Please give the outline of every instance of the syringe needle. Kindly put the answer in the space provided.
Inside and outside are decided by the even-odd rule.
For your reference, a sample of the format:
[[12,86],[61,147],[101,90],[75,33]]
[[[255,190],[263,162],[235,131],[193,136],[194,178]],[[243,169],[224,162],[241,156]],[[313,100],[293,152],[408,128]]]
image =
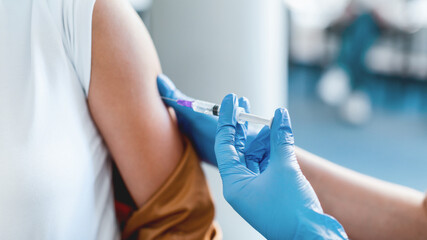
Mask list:
[[160,98],[167,100],[177,102],[177,100],[175,99],[173,99],[161,96],[163,97]]

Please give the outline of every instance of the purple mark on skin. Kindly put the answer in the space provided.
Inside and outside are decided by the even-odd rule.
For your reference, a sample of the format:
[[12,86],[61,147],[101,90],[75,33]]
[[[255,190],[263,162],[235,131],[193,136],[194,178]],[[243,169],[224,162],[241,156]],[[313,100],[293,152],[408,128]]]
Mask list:
[[187,107],[192,108],[192,105],[193,101],[179,100],[177,100],[177,104],[183,106]]

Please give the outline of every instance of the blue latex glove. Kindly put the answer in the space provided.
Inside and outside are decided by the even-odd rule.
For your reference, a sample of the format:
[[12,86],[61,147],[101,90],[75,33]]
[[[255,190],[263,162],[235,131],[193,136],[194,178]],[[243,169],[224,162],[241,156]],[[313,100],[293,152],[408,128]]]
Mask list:
[[291,128],[288,112],[284,109],[277,109],[271,128],[265,127],[248,147],[244,147],[245,128],[240,126],[236,121],[235,116],[238,103],[235,95],[227,95],[222,102],[215,145],[215,149],[218,165],[223,182],[224,197],[237,212],[256,229],[268,239],[347,239],[347,235],[341,225],[332,217],[324,214],[314,190],[301,171],[294,152],[294,139]]
[[[205,161],[214,165],[217,165],[214,149],[215,138],[218,120],[218,118],[213,116],[208,115],[195,112],[190,108],[179,105],[174,101],[164,100],[165,103],[173,108],[176,112],[180,129],[190,140],[195,148],[200,158]],[[160,74],[157,78],[158,89],[161,96],[175,100],[179,99],[194,100],[187,96],[180,91],[166,75]],[[246,142],[250,142],[256,135],[257,131],[249,131]],[[247,100],[242,100],[242,107],[245,108],[248,113],[249,111],[249,105],[247,104]],[[245,125],[245,134],[248,132],[247,127],[249,126]]]
[[[179,105],[174,101],[164,100],[164,102],[175,110],[177,116],[180,129],[189,139],[193,144],[194,147],[200,158],[214,165],[217,165],[214,148],[216,129],[218,118],[213,116],[203,114],[195,112],[190,108]],[[168,98],[177,100],[178,99],[193,100],[193,99],[180,92],[166,75],[160,74],[157,78],[158,89],[161,96]]]

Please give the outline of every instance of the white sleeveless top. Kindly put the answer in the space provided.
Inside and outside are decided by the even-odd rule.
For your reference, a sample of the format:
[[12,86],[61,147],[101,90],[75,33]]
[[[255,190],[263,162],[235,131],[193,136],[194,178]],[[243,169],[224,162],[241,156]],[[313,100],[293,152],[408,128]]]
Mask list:
[[92,12],[95,0],[0,0],[0,239],[69,239],[78,240],[103,239],[119,239],[119,232],[115,216],[112,189],[111,165],[107,157],[107,151],[88,111],[87,96],[90,81]]

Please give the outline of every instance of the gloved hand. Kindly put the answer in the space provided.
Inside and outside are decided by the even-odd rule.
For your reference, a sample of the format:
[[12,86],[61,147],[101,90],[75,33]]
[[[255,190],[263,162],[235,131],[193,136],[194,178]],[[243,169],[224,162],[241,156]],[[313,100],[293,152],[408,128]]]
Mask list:
[[[179,105],[174,101],[164,100],[164,102],[175,110],[178,120],[178,122],[181,132],[185,134],[193,144],[198,155],[204,160],[214,165],[217,165],[214,150],[214,146],[217,123],[217,117],[203,114],[195,112],[190,108]],[[178,99],[193,100],[181,92],[166,75],[160,74],[157,78],[158,89],[161,96],[167,98],[176,100]]]
[[[215,138],[218,120],[218,118],[216,117],[195,112],[190,108],[179,105],[174,101],[168,100],[164,100],[165,103],[174,109],[177,115],[179,125],[181,132],[185,134],[193,144],[199,157],[203,160],[216,166],[217,164],[214,149]],[[160,74],[157,78],[158,89],[161,96],[167,98],[177,100],[177,99],[194,100],[187,96],[180,91],[166,75]],[[258,132],[256,129],[252,129],[244,131],[248,134],[246,141],[249,142],[254,138]],[[249,111],[249,106],[245,106],[246,111]]]
[[244,141],[245,128],[236,122],[235,116],[238,103],[235,95],[227,95],[222,102],[218,124],[215,148],[219,170],[222,178],[224,197],[237,212],[256,229],[268,239],[347,239],[347,235],[341,225],[332,217],[324,214],[315,192],[301,171],[295,155],[293,134],[291,128],[288,112],[284,109],[278,109],[275,114],[271,128],[265,127],[247,148]]

